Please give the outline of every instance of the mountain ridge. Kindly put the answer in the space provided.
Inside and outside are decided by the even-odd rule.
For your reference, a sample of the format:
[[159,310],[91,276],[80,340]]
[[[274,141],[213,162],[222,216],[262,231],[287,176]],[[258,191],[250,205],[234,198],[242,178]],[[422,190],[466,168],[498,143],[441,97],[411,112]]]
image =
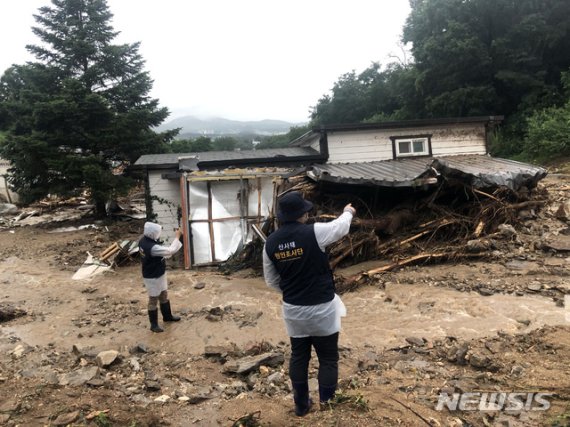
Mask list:
[[291,127],[296,126],[303,125],[303,123],[295,123],[279,120],[267,119],[252,121],[241,121],[228,119],[220,117],[201,118],[191,115],[186,115],[171,120],[159,126],[156,130],[163,131],[177,128],[181,128],[179,135],[193,135],[216,136],[245,134],[268,135],[284,134],[288,132]]

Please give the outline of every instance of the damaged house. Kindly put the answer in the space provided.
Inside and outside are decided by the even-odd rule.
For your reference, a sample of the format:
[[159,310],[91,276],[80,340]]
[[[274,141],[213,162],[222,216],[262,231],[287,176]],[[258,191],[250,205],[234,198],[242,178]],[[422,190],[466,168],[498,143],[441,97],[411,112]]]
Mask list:
[[223,262],[252,239],[262,226],[274,218],[277,195],[288,188],[294,188],[292,177],[302,177],[329,191],[356,195],[364,189],[379,198],[381,192],[432,191],[445,180],[457,180],[476,189],[500,187],[515,191],[532,188],[547,174],[544,169],[515,161],[493,158],[488,155],[489,137],[494,127],[503,119],[499,116],[435,119],[345,125],[329,125],[316,128],[294,141],[286,148],[249,151],[146,155],[138,159],[134,166],[145,170],[147,181],[148,211],[156,221],[162,224],[167,235],[171,235],[176,227],[182,227],[185,233],[184,258],[186,268]]

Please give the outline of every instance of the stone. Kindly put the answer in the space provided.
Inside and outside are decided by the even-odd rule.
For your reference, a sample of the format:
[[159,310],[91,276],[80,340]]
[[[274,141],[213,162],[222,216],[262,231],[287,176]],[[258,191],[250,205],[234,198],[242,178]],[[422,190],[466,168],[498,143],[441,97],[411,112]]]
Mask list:
[[270,352],[255,356],[249,356],[236,360],[227,362],[224,367],[224,373],[242,374],[246,374],[251,371],[258,369],[262,364],[273,367],[283,364],[284,360],[284,353]]
[[148,353],[149,351],[148,347],[146,344],[142,343],[138,343],[137,345],[132,348],[130,352],[133,353]]
[[480,369],[485,368],[490,365],[490,360],[487,356],[481,355],[477,353],[472,353],[469,358],[469,364],[474,367]]
[[8,400],[0,404],[0,413],[10,413],[15,412],[19,410],[21,406],[21,403],[16,400]]
[[98,366],[101,367],[107,367],[109,366],[117,360],[119,353],[118,351],[114,350],[106,350],[108,351],[103,351],[97,354],[96,361]]
[[557,218],[562,220],[566,220],[570,219],[570,200],[566,200],[565,202],[561,203],[556,211],[555,216]]
[[202,289],[204,288],[206,284],[203,282],[199,282],[194,285],[194,288],[200,290],[198,289]]
[[58,426],[66,426],[73,423],[75,421],[79,418],[80,412],[78,411],[74,411],[69,413],[60,415],[53,421],[52,421],[51,425]]
[[412,345],[416,346],[420,346],[420,347],[425,345],[425,342],[423,338],[415,337],[409,337],[405,338],[406,341],[407,342]]
[[161,386],[159,382],[155,380],[145,380],[144,384],[147,391],[159,391],[161,388]]
[[537,282],[534,282],[527,285],[527,289],[531,291],[536,292],[540,291],[542,288],[542,284],[541,284]]
[[278,384],[283,382],[283,378],[284,378],[283,374],[280,372],[274,372],[274,373],[268,376],[267,378],[267,382],[270,383],[274,383]]
[[478,289],[479,293],[483,296],[490,296],[494,294],[494,291],[491,289],[484,287],[482,287]]
[[170,396],[166,395],[162,395],[154,399],[154,402],[159,403],[165,403],[170,400]]
[[59,385],[62,386],[70,385],[71,386],[79,386],[84,384],[94,378],[98,373],[100,369],[96,366],[81,368],[72,372],[59,375]]

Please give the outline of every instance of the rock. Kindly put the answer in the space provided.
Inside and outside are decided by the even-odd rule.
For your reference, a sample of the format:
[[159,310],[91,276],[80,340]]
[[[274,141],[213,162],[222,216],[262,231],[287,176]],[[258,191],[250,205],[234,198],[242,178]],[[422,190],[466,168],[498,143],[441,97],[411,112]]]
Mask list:
[[531,322],[529,319],[516,319],[517,322],[522,324],[526,326],[529,326]]
[[209,399],[213,398],[211,389],[208,387],[198,387],[200,388],[196,388],[187,394],[189,399],[188,402],[190,404],[196,404],[208,399]]
[[108,351],[103,351],[97,354],[96,361],[98,366],[101,367],[107,367],[109,366],[117,360],[119,354],[118,351],[114,350],[106,350]]
[[378,357],[376,353],[369,351],[365,353],[364,358],[358,361],[358,366],[359,370],[364,371],[369,370],[373,370],[378,368]]
[[224,367],[224,373],[241,374],[245,374],[256,369],[263,364],[268,366],[275,367],[282,364],[284,361],[284,357],[283,353],[273,352],[266,353],[256,356],[249,356],[233,361],[228,361]]
[[570,236],[564,235],[559,235],[555,236],[551,236],[544,240],[543,246],[549,249],[553,249],[557,251],[570,251]]
[[204,288],[206,284],[203,282],[199,282],[194,285],[195,290],[196,289],[202,289]]
[[503,235],[507,237],[513,237],[517,235],[517,233],[513,226],[509,224],[500,224],[498,227],[498,231]]
[[137,345],[133,347],[130,351],[132,353],[148,353],[149,351],[149,350],[146,344],[142,343],[138,343]]
[[494,248],[494,244],[490,240],[486,239],[478,239],[476,240],[471,240],[467,241],[466,248],[468,252],[475,253],[484,252]]
[[78,357],[79,358],[85,357],[90,358],[95,358],[97,354],[93,346],[85,346],[79,343],[72,345],[72,353]]
[[134,371],[138,373],[141,369],[139,361],[135,358],[133,357],[129,359],[129,363]]
[[51,425],[58,426],[66,426],[72,423],[79,418],[80,412],[78,411],[74,411],[69,413],[60,415],[53,421],[52,421]]
[[227,356],[227,355],[231,350],[226,347],[222,346],[217,346],[207,345],[205,348],[204,353],[205,357],[216,357]]
[[472,353],[469,358],[469,364],[474,367],[477,368],[481,369],[485,368],[490,365],[490,360],[487,356],[481,355],[477,353]]
[[21,403],[16,400],[8,400],[0,404],[0,413],[10,413],[15,412],[19,410],[21,406]]
[[18,344],[11,353],[14,357],[19,358],[20,358],[24,355],[29,353],[33,351],[32,347],[26,344]]
[[159,403],[165,403],[170,400],[170,396],[166,395],[162,395],[154,399],[154,402]]
[[144,381],[144,383],[146,390],[151,391],[159,391],[161,388],[161,386],[159,382],[155,380],[148,380],[148,379]]
[[415,337],[409,337],[405,338],[406,341],[407,342],[412,345],[416,346],[420,346],[420,347],[425,345],[425,342],[423,338]]
[[540,291],[542,288],[542,284],[541,284],[537,282],[534,282],[527,285],[527,289],[531,291],[536,292]]
[[23,309],[16,308],[9,304],[2,303],[0,306],[0,323],[5,322],[23,316],[27,314]]
[[69,373],[61,374],[59,377],[59,385],[62,386],[70,385],[71,386],[79,386],[84,384],[94,378],[99,372],[99,368],[95,366],[90,366],[92,367],[87,367],[76,370]]
[[141,394],[136,394],[138,395],[134,395],[130,398],[132,402],[139,404],[144,407],[147,407],[152,401],[148,398],[145,396]]
[[476,391],[480,388],[478,383],[472,380],[465,379],[467,380],[457,380],[454,384],[455,388],[461,393],[471,392]]
[[0,203],[0,215],[16,215],[19,211],[18,207],[16,205],[9,203]]
[[272,383],[279,384],[283,382],[283,378],[284,378],[283,374],[280,372],[274,372],[274,373],[270,375],[267,377],[267,381],[268,383]]
[[103,379],[99,378],[94,378],[86,382],[87,385],[94,387],[102,387],[105,383],[105,381]]
[[481,295],[484,296],[490,296],[494,294],[494,290],[484,287],[480,287],[478,290]]
[[557,218],[562,220],[566,220],[570,219],[570,200],[566,200],[565,202],[561,203],[556,211],[555,216]]
[[0,425],[6,425],[10,418],[10,415],[8,414],[0,414]]

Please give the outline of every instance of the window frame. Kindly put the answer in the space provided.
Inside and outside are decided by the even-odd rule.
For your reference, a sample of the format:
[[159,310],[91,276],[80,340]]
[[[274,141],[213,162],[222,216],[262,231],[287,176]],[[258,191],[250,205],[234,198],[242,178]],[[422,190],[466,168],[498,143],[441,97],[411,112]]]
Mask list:
[[[393,159],[416,157],[425,157],[432,156],[432,149],[431,140],[432,134],[418,134],[414,135],[407,135],[391,136],[390,138],[392,142]],[[416,153],[413,152],[413,141],[419,139],[424,140],[425,148],[424,146],[424,151]],[[410,153],[401,153],[399,149],[399,142],[409,142],[411,151]]]

